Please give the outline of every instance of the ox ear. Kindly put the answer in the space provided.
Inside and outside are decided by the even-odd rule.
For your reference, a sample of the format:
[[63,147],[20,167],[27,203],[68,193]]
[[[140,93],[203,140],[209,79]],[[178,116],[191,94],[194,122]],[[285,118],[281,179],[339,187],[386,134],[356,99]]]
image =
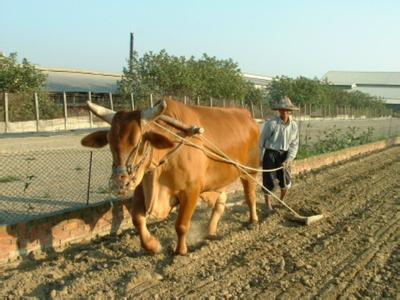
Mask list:
[[171,148],[175,145],[174,144],[170,139],[163,135],[150,131],[151,132],[147,132],[143,135],[143,139],[149,141],[153,147],[160,149]]
[[81,144],[86,147],[96,148],[100,148],[103,147],[108,144],[108,140],[107,136],[108,134],[108,130],[104,130],[102,131],[98,131],[90,134],[86,136],[81,140]]

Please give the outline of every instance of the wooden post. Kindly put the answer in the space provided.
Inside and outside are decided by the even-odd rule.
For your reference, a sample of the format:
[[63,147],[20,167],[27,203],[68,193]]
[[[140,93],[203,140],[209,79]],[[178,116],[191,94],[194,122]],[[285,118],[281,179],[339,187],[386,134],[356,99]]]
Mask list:
[[150,97],[150,107],[153,107],[153,95],[151,92]]
[[113,99],[111,91],[109,94],[110,108],[111,110],[115,110],[113,108]]
[[187,102],[187,98],[188,97],[184,96],[184,103],[186,106]]
[[213,107],[213,100],[211,96],[210,99],[210,107]]
[[197,97],[197,106],[200,106],[200,99],[201,98]]
[[254,102],[250,101],[251,108],[251,112],[253,119],[254,117],[254,108],[253,103]]
[[134,100],[133,93],[130,94],[131,108],[133,110],[135,110],[135,105]]
[[36,125],[36,130],[38,133],[39,129],[39,108],[38,97],[37,93],[34,93],[34,101],[35,109]]
[[8,105],[8,93],[4,93],[4,110],[5,126],[5,132],[7,133],[9,130],[9,122]]
[[[89,114],[90,128],[93,128],[93,115],[91,111],[89,109]],[[91,102],[92,102],[92,95],[90,90],[88,93],[88,101]]]
[[227,106],[226,105],[225,99],[223,99],[223,107]]
[[263,119],[264,118],[263,111],[262,101],[260,101],[260,107],[261,119]]
[[64,129],[67,130],[67,117],[68,119],[67,112],[67,98],[65,90],[63,93],[63,99],[64,115]]
[[244,107],[244,103],[242,98],[241,100],[241,105],[242,109]]

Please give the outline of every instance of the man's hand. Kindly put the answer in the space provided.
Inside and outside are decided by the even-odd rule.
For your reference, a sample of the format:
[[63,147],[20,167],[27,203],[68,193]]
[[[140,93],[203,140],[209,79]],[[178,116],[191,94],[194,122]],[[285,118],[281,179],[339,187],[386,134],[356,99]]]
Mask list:
[[282,165],[284,168],[289,169],[292,167],[293,163],[293,161],[291,160],[287,161],[289,160],[287,160],[283,162]]

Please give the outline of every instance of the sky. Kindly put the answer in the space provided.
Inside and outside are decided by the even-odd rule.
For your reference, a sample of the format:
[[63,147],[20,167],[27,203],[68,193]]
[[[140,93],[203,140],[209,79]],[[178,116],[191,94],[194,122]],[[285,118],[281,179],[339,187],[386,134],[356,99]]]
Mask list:
[[272,76],[279,76],[320,78],[329,70],[352,71],[400,71],[400,0],[334,0],[330,1],[316,0],[274,0],[192,0],[145,0],[116,0],[112,1],[100,0],[0,0],[0,52],[6,55],[16,51],[19,58],[26,58],[33,64],[45,67],[61,68],[120,73],[127,64],[130,31],[135,35],[135,49],[140,55],[149,51],[158,52],[164,48],[170,55],[199,57],[204,53],[222,59],[232,58],[244,73]]

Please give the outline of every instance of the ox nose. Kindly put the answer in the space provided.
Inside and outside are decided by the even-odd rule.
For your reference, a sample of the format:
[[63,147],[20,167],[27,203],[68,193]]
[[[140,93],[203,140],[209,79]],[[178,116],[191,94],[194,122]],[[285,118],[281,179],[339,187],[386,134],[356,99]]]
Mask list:
[[120,188],[122,188],[126,187],[129,183],[129,176],[127,175],[118,175],[117,178],[117,180],[119,184]]

